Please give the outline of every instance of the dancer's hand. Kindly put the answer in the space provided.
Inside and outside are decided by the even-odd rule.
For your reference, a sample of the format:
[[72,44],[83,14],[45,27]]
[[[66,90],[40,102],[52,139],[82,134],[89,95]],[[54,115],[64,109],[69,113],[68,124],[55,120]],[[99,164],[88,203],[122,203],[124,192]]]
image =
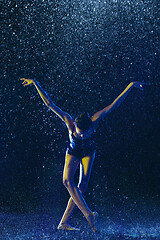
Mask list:
[[23,81],[22,85],[23,83],[23,86],[26,86],[31,84],[34,83],[34,80],[30,79],[21,78],[19,79]]
[[135,81],[137,82],[133,82],[133,86],[140,89],[141,90],[145,89],[143,87],[143,85],[144,85],[146,84],[141,82]]

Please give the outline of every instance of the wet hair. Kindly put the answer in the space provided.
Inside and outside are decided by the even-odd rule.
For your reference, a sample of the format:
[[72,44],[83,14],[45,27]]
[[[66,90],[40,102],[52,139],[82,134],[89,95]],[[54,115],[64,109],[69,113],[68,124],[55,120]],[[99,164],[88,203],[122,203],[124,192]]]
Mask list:
[[85,130],[89,129],[90,125],[91,127],[92,122],[88,113],[86,112],[82,113],[75,119],[75,122],[78,128],[84,131]]

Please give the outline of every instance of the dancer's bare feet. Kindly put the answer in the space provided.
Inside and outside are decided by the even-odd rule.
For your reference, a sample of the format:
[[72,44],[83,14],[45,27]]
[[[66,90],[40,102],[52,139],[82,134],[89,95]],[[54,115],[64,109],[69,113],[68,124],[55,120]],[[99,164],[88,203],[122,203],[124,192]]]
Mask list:
[[64,230],[68,230],[79,231],[80,229],[73,227],[70,225],[66,223],[60,223],[57,228],[58,229]]
[[87,217],[87,219],[94,232],[97,232],[96,223],[96,218],[98,215],[98,213],[96,212],[92,212],[92,214]]

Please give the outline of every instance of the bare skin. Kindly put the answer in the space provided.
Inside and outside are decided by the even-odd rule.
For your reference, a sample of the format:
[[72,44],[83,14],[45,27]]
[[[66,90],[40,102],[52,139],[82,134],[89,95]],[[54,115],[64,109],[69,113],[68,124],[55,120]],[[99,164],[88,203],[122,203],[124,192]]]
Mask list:
[[[69,225],[69,219],[76,205],[80,209],[83,214],[94,231],[96,231],[95,221],[96,219],[97,213],[90,210],[87,204],[84,199],[82,194],[86,191],[88,184],[93,163],[95,157],[95,153],[80,159],[75,156],[66,153],[64,169],[63,176],[63,181],[64,185],[67,189],[71,197],[68,202],[66,209],[58,226],[58,229],[73,230],[80,230]],[[50,98],[44,90],[40,86],[37,81],[30,79],[21,78],[24,86],[32,84],[35,86],[39,94],[46,105],[56,114],[64,121],[68,129],[70,135],[74,126],[75,128],[74,135],[78,138],[88,138],[93,133],[89,130],[83,131],[77,127],[74,121],[70,115],[62,110],[54,104]],[[124,100],[132,88],[133,87],[139,88],[139,89],[143,90],[144,83],[138,82],[131,82],[117,98],[109,105],[100,111],[96,112],[91,118],[94,128],[96,128],[100,120],[108,114],[113,110],[117,108]],[[79,165],[80,163],[80,173],[78,186],[74,183],[74,179],[75,173]]]
[[[94,153],[89,156],[83,157],[80,163],[80,171],[79,182],[77,188],[78,193],[80,193],[81,198],[81,202],[85,202],[84,201],[82,194],[86,191],[88,184],[94,159],[95,157],[95,153]],[[64,186],[66,181],[73,181],[75,172],[79,164],[79,159],[70,155],[71,154],[66,154],[66,159],[64,169],[63,179],[64,184]],[[66,227],[66,225],[67,225],[71,226],[68,223],[70,217],[74,209],[77,204],[75,200],[71,197],[70,197],[65,211],[58,227],[58,228],[62,228],[62,226]],[[87,214],[88,211],[88,214],[89,215],[85,216],[91,226],[94,225],[94,217],[92,217],[92,215],[93,213],[89,210],[87,205],[86,204],[80,209],[83,213],[83,208]],[[72,164],[72,160],[74,163],[76,164]],[[70,195],[72,196],[71,192]],[[72,165],[72,167],[69,166]]]

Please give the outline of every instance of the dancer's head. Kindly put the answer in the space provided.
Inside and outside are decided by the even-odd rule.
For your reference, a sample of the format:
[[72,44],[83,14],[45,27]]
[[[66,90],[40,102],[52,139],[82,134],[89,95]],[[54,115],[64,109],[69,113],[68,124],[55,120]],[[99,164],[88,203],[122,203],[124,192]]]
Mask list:
[[75,119],[75,121],[76,127],[81,130],[84,131],[88,130],[91,126],[92,122],[88,113],[86,112],[82,113]]

